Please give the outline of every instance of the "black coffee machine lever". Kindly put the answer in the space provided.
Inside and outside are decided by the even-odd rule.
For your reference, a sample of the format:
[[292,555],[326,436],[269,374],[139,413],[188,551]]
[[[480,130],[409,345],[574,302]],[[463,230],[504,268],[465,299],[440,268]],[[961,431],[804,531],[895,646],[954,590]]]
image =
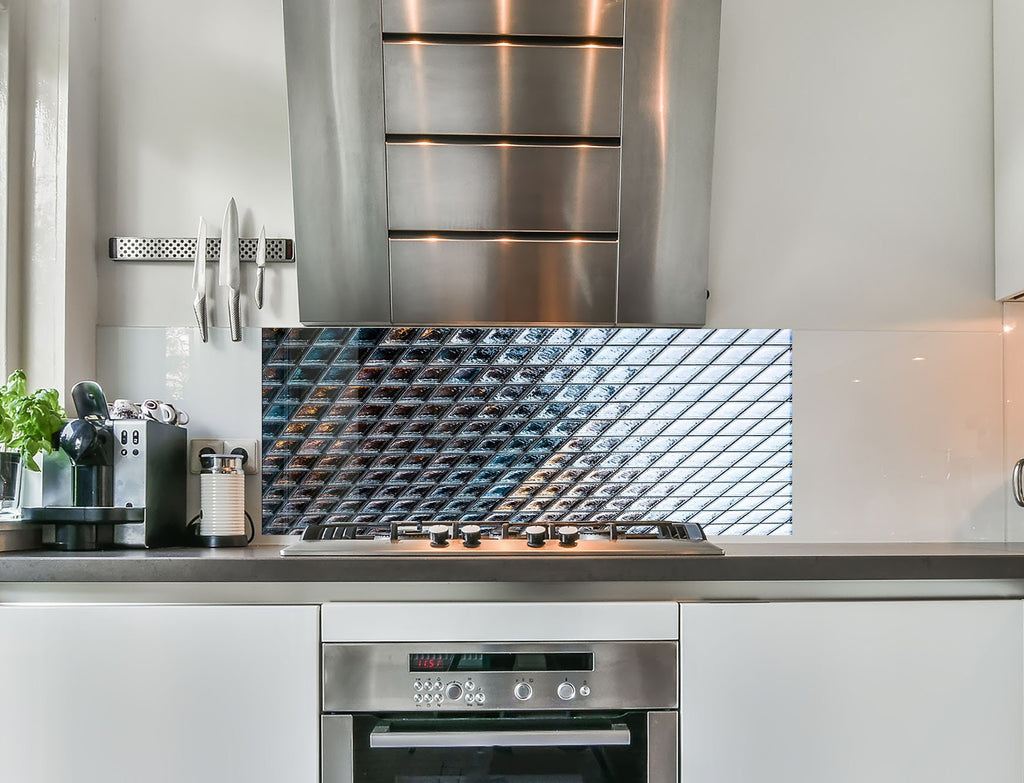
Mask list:
[[108,422],[110,418],[108,404],[104,393],[98,383],[91,381],[80,381],[72,388],[71,395],[79,419],[98,419],[103,422]]

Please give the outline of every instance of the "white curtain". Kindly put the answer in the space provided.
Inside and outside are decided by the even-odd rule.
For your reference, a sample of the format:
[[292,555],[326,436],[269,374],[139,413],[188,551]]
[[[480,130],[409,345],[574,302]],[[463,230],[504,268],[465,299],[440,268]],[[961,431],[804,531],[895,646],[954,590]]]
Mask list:
[[10,116],[10,72],[11,60],[9,48],[10,40],[10,12],[7,0],[0,0],[0,378],[7,378],[9,363],[9,331],[16,330],[16,325],[12,325],[8,305],[9,299],[9,243],[8,239],[10,218],[10,147],[9,138]]
[[0,0],[0,381],[15,368],[25,369],[31,387],[52,386],[64,392],[77,380],[95,375],[96,223],[93,201],[97,132],[98,0]]

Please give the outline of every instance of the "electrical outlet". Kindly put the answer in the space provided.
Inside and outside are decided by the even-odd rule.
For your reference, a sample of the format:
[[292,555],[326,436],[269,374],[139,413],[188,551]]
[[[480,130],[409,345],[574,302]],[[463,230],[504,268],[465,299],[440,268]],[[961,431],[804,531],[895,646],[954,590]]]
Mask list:
[[245,439],[233,438],[223,440],[224,453],[231,454],[241,454],[243,457],[243,469],[245,474],[256,474],[260,473],[261,465],[259,447],[259,441],[255,439]]
[[193,474],[199,474],[201,471],[201,466],[200,457],[201,453],[224,453],[225,443],[223,440],[210,439],[192,439],[189,444],[189,472]]

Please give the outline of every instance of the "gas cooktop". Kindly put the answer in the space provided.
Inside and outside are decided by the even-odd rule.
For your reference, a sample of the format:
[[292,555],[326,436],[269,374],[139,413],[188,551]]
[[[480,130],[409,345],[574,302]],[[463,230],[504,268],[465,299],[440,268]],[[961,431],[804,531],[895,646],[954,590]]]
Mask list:
[[299,541],[280,550],[283,556],[417,555],[456,556],[590,556],[595,555],[662,556],[723,555],[722,550],[708,542],[698,523],[649,521],[645,522],[612,522],[569,524],[512,524],[484,525],[454,522],[433,524],[409,522],[394,522],[387,526],[367,527],[353,523],[320,524],[308,525]]

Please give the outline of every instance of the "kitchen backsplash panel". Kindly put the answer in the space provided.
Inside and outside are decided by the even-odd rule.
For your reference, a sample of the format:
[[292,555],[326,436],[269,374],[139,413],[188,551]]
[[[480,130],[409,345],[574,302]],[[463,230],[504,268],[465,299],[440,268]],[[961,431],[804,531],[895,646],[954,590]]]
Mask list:
[[371,526],[395,520],[470,520],[496,524],[504,521],[689,520],[700,522],[709,534],[786,534],[792,531],[792,402],[791,333],[786,330],[729,330],[608,328],[300,328],[263,330],[263,533],[293,533],[314,522],[353,521]]

